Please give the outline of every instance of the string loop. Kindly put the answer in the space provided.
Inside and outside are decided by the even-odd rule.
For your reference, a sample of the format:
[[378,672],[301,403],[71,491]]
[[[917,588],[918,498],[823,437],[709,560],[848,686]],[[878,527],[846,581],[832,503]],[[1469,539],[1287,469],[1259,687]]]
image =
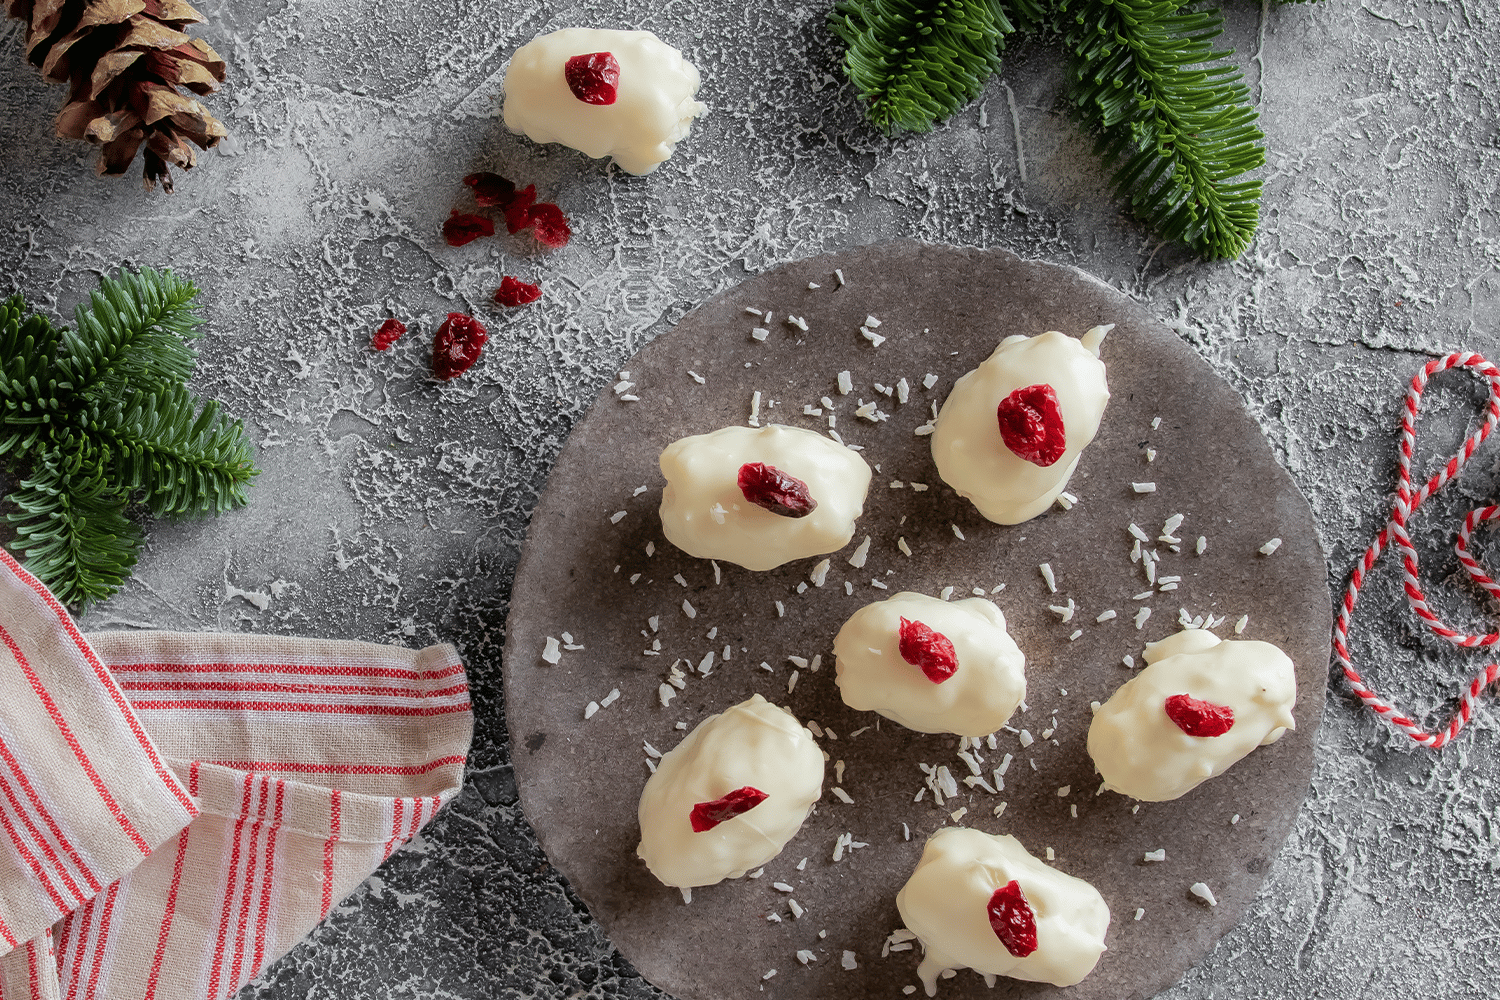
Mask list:
[[[1460,648],[1488,648],[1500,644],[1500,630],[1475,636],[1450,627],[1431,609],[1418,579],[1418,556],[1407,530],[1407,523],[1425,501],[1455,477],[1500,422],[1500,370],[1476,352],[1456,352],[1431,360],[1414,376],[1406,396],[1400,432],[1398,484],[1392,514],[1354,568],[1336,616],[1333,638],[1334,658],[1354,692],[1367,707],[1418,744],[1436,750],[1450,742],[1470,721],[1475,705],[1485,688],[1500,679],[1500,663],[1492,662],[1474,676],[1461,697],[1456,712],[1443,730],[1427,732],[1368,685],[1353,665],[1347,645],[1352,616],[1365,578],[1388,546],[1394,545],[1401,562],[1405,596],[1411,609],[1433,633]],[[1414,493],[1411,472],[1420,402],[1431,377],[1454,368],[1466,370],[1486,381],[1489,395],[1483,421],[1455,453]],[[1457,535],[1455,550],[1466,572],[1481,587],[1500,601],[1500,587],[1471,555],[1469,545],[1473,531],[1487,521],[1500,520],[1500,504],[1470,511]]]

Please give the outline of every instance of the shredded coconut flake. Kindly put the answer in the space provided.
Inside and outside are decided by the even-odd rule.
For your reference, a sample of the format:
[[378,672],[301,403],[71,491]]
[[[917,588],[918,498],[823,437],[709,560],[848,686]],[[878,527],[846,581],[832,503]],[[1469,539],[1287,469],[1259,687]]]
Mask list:
[[854,800],[842,787],[835,786],[831,790],[832,794],[844,804],[853,804]]
[[1282,539],[1278,537],[1271,539],[1261,546],[1258,551],[1261,555],[1268,556],[1276,552],[1282,543]]
[[1152,612],[1150,607],[1144,606],[1138,609],[1134,617],[1134,625],[1137,630],[1141,630]]
[[1145,852],[1143,859],[1146,862],[1164,862],[1166,859],[1166,852],[1164,847],[1156,850]]
[[560,644],[557,638],[548,635],[541,657],[543,661],[554,665],[560,662],[561,656]]
[[689,601],[685,599],[681,606],[684,613],[691,619],[696,618],[697,614],[696,610]]
[[1133,482],[1132,487],[1133,491],[1138,494],[1156,493],[1156,484],[1153,482]]
[[1233,630],[1236,635],[1243,634],[1248,625],[1249,617],[1248,615],[1242,615],[1236,622]]
[[1096,617],[1096,623],[1103,623],[1117,617],[1116,610],[1110,609],[1103,612]]
[[912,555],[912,551],[904,536],[899,536],[897,542],[897,548],[905,555],[909,557]]
[[837,378],[837,385],[840,395],[846,395],[852,392],[853,386],[851,373],[846,370],[838,373]]
[[1212,907],[1219,904],[1213,893],[1207,884],[1202,882],[1198,882],[1191,885],[1189,890],[1192,894]]

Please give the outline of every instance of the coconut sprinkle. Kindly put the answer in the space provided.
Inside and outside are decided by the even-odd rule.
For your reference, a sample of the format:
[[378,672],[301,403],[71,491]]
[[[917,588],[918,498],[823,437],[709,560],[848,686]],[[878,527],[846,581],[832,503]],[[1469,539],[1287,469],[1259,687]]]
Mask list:
[[1146,622],[1149,618],[1152,612],[1150,606],[1144,606],[1138,609],[1134,617],[1134,625],[1137,630],[1141,630]]
[[748,422],[750,426],[759,426],[759,413],[762,397],[761,391],[757,390],[752,393]]
[[[788,908],[795,919],[801,919],[805,911],[804,907],[799,904],[795,899],[788,898]],[[803,953],[799,952],[799,959]]]
[[1137,921],[1141,920],[1145,913],[1144,908],[1137,908],[1134,915],[1134,919]]
[[1149,543],[1150,539],[1148,535],[1138,526],[1131,522],[1128,526],[1128,530],[1133,537],[1139,541]]
[[1063,510],[1070,510],[1078,501],[1077,497],[1064,490],[1056,499],[1057,506]]
[[1069,597],[1068,602],[1065,606],[1055,605],[1049,605],[1048,609],[1059,616],[1061,623],[1067,623],[1071,621],[1076,610],[1076,605],[1073,599]]
[[1190,893],[1212,907],[1217,906],[1218,902],[1213,893],[1207,884],[1202,882],[1198,882],[1191,885],[1189,889]]
[[793,326],[803,332],[807,332],[809,328],[805,320],[801,317],[789,315],[784,322],[789,325]]
[[855,800],[841,787],[836,786],[831,789],[831,793],[844,804],[853,804]]
[[850,371],[846,370],[838,372],[837,379],[837,385],[840,395],[846,395],[852,392],[853,386],[852,377]]
[[561,656],[560,644],[557,638],[549,636],[546,639],[545,647],[541,654],[542,660],[549,664],[555,665],[560,662]]
[[584,713],[585,720],[591,719],[600,709],[599,703],[595,701],[590,701],[585,708]]
[[1103,612],[1095,618],[1096,622],[1101,624],[1117,617],[1117,611],[1110,609]]
[[912,551],[904,536],[899,536],[897,542],[897,548],[905,555],[909,557],[912,555]]
[[1133,491],[1138,494],[1155,493],[1157,488],[1155,482],[1133,482],[1132,487]]
[[794,691],[800,675],[799,670],[793,670],[789,676],[787,687],[787,693],[790,695]]
[[841,967],[845,970],[854,970],[858,968],[857,956],[855,952],[850,950],[843,950],[841,960]]
[[1164,847],[1153,851],[1146,852],[1143,857],[1143,862],[1164,862],[1166,859],[1166,852]]
[[1242,615],[1237,621],[1233,630],[1236,635],[1243,634],[1248,625],[1249,617],[1248,615]]
[[1045,562],[1037,566],[1048,588],[1050,593],[1056,593],[1057,589],[1055,573],[1049,563]]
[[1264,556],[1269,556],[1276,552],[1282,544],[1282,538],[1276,537],[1268,541],[1259,548],[1259,553]]

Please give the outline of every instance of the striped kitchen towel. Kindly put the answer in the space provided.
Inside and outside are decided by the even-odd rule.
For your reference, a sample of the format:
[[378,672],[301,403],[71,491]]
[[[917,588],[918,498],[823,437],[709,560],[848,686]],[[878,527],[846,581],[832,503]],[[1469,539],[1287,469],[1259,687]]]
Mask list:
[[473,723],[463,666],[451,645],[412,651],[386,645],[231,634],[111,633],[83,635],[47,590],[0,549],[0,1000],[216,1000],[229,996],[292,946],[459,791]]

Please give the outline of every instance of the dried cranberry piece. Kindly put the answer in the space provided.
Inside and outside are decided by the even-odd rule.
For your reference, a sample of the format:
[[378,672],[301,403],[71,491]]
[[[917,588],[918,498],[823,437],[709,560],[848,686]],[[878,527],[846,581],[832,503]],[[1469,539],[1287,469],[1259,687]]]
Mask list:
[[1005,398],[996,409],[1001,436],[1006,446],[1020,458],[1042,467],[1050,466],[1059,460],[1066,450],[1065,429],[1056,393],[1050,385],[1043,383],[1017,389]]
[[407,327],[399,321],[393,318],[387,318],[372,337],[371,347],[379,351],[385,351],[401,336],[407,331]]
[[1012,880],[993,892],[987,907],[989,921],[993,931],[1009,953],[1018,958],[1025,958],[1037,950],[1037,932],[1034,912],[1023,894],[1017,880]]
[[902,657],[908,663],[919,667],[930,681],[936,684],[949,679],[958,669],[955,647],[947,637],[919,621],[912,621],[901,616],[899,630],[899,650]]
[[720,823],[733,818],[752,809],[768,798],[768,794],[751,786],[745,786],[728,793],[719,799],[695,804],[690,813],[690,821],[694,832],[704,832],[712,829]]
[[515,196],[516,189],[513,182],[492,172],[479,172],[465,176],[462,182],[471,187],[477,204],[481,207],[490,207],[507,208]]
[[461,214],[455,209],[443,225],[443,235],[448,244],[455,247],[462,246],[480,237],[494,235],[494,225],[490,219],[472,214]]
[[435,336],[432,361],[434,374],[439,379],[448,380],[468,370],[477,360],[488,337],[485,327],[477,320],[471,316],[459,313],[449,313],[447,319],[438,330]]
[[1165,702],[1166,715],[1188,736],[1209,738],[1222,736],[1233,727],[1234,715],[1232,708],[1192,697],[1186,694],[1177,694],[1167,698]]
[[529,185],[525,188],[516,191],[506,209],[506,223],[507,231],[512,234],[517,233],[531,225],[531,208],[535,200],[535,185]]
[[614,56],[607,51],[577,55],[567,61],[565,67],[565,78],[571,91],[579,100],[592,105],[611,105],[617,101],[617,89],[621,70],[620,65]]
[[756,462],[742,465],[738,473],[738,485],[746,500],[778,515],[794,518],[806,517],[817,508],[817,501],[812,498],[805,482],[767,464]]
[[504,276],[499,287],[494,294],[494,301],[502,306],[516,307],[536,301],[542,294],[539,285],[526,283],[510,276]]
[[551,203],[540,203],[533,206],[528,213],[533,228],[533,232],[538,241],[552,249],[559,249],[567,245],[571,236],[571,230],[566,218],[558,206]]

